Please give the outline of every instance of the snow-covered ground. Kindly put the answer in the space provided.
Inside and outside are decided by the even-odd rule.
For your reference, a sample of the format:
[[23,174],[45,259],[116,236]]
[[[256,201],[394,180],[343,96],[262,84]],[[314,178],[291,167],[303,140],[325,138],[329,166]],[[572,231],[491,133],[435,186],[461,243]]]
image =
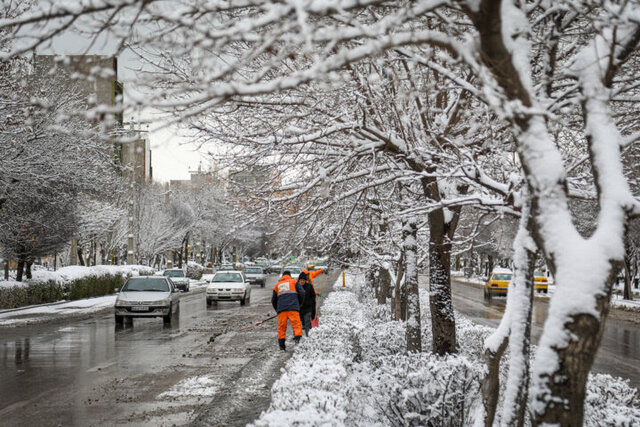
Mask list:
[[18,326],[38,322],[44,317],[51,319],[56,317],[86,315],[104,310],[114,306],[116,295],[108,295],[106,296],[73,301],[38,305],[25,308],[4,310],[0,310],[0,326]]
[[[387,307],[379,306],[365,289],[363,276],[349,275],[346,289],[338,281],[322,307],[319,326],[297,348],[283,371],[283,376],[273,385],[271,407],[254,422],[256,426],[312,425],[346,425],[369,426],[406,425],[471,425],[481,402],[479,386],[484,366],[482,360],[483,341],[492,329],[474,324],[463,316],[457,316],[457,329],[460,354],[438,358],[427,351],[431,346],[431,330],[428,306],[428,293],[421,291],[423,343],[424,353],[404,355],[405,333],[403,322],[390,321]],[[585,412],[585,425],[637,425],[640,421],[640,402],[637,391],[624,380],[606,375],[590,375]]]
[[93,276],[97,277],[109,274],[111,275],[120,274],[128,275],[153,274],[155,269],[142,265],[100,265],[88,267],[84,266],[74,266],[61,267],[57,271],[52,271],[44,269],[34,269],[32,273],[32,279],[26,279],[21,282],[13,280],[4,281],[0,279],[0,287],[26,286],[31,282],[41,282],[54,281],[60,284],[64,284],[84,277]]

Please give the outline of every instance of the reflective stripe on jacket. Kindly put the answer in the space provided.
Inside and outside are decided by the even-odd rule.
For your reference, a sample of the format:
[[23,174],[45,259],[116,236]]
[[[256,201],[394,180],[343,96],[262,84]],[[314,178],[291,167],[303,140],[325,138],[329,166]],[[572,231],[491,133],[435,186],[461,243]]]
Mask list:
[[304,299],[304,289],[299,285],[298,285],[296,280],[287,275],[282,277],[278,283],[274,287],[272,298],[272,304],[277,313],[293,310],[294,311],[299,311],[301,303]]

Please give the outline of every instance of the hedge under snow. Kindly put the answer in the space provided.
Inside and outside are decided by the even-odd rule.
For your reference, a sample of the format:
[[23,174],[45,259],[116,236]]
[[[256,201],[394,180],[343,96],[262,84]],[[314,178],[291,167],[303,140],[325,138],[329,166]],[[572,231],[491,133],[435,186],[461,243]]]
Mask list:
[[[319,327],[312,330],[309,336],[297,348],[283,370],[282,377],[273,385],[271,406],[255,422],[255,426],[327,425],[387,426],[392,425],[436,425],[459,426],[473,424],[476,410],[481,403],[480,382],[484,369],[482,358],[483,341],[492,329],[472,323],[461,315],[456,318],[460,351],[458,355],[438,357],[427,352],[431,347],[428,293],[421,290],[423,345],[424,353],[405,355],[405,328],[402,322],[390,320],[389,307],[377,305],[365,284],[363,275],[353,275],[348,278],[349,287],[344,289],[337,283],[322,307]],[[595,374],[590,376],[585,413],[585,424],[591,426],[640,424],[640,401],[637,390],[629,386],[627,381],[607,375]]]

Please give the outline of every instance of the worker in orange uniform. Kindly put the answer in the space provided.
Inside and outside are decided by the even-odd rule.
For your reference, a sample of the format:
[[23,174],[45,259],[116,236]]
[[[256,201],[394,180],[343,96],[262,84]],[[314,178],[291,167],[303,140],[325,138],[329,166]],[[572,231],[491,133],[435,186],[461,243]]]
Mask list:
[[305,273],[309,278],[312,287],[316,295],[318,295],[318,293],[314,286],[313,279],[324,272],[321,268],[317,270],[311,271],[306,270],[302,270],[302,273]]
[[298,344],[302,336],[302,327],[300,319],[300,308],[301,304],[304,299],[304,289],[297,283],[296,279],[292,279],[289,271],[284,271],[283,275],[274,287],[272,298],[272,304],[278,315],[278,341],[280,350],[286,350],[285,342],[287,326],[287,320],[290,322],[294,333],[294,342]]

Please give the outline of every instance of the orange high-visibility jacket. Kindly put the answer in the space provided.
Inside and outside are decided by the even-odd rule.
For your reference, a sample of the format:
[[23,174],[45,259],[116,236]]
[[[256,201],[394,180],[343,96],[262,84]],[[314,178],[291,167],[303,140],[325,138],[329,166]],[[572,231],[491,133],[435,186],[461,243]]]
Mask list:
[[302,270],[302,272],[307,274],[311,283],[313,289],[316,295],[318,294],[317,290],[315,288],[313,281],[314,278],[323,273],[323,269],[320,269],[310,272],[307,270]]
[[301,303],[304,299],[304,290],[301,285],[297,284],[297,280],[285,274],[274,287],[272,295],[272,304],[274,309],[279,313],[286,311],[299,311]]

